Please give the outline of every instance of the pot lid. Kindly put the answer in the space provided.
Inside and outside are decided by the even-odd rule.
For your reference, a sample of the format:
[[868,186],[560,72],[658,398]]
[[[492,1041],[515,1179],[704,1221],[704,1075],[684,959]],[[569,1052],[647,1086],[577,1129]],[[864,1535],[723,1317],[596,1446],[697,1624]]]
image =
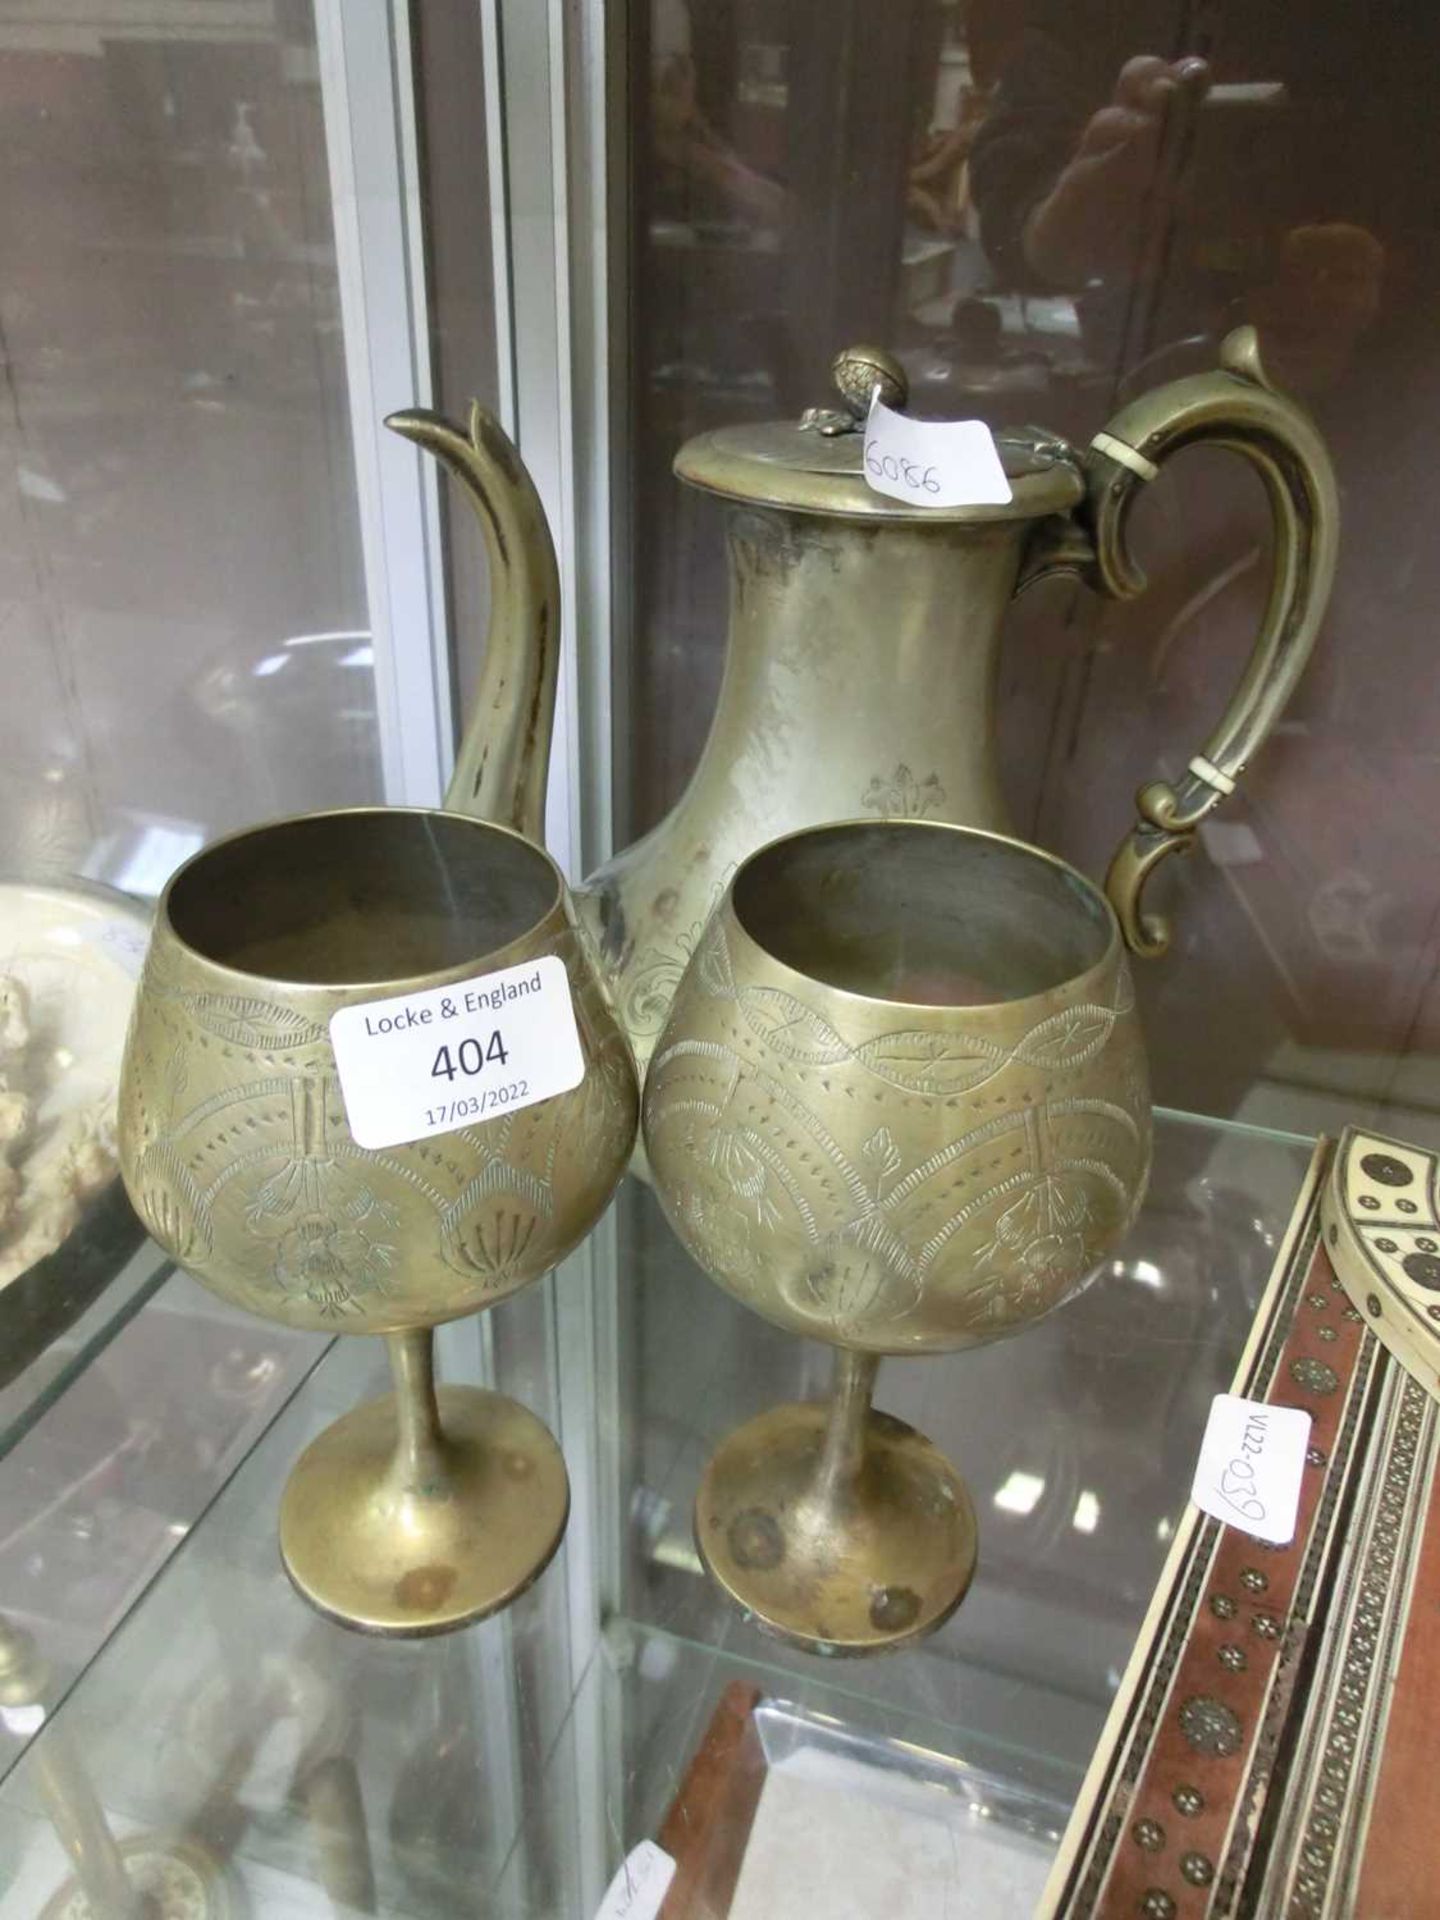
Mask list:
[[799,422],[777,421],[716,429],[695,437],[681,448],[674,462],[675,473],[689,484],[734,499],[849,518],[914,523],[991,522],[1033,518],[1069,510],[1083,497],[1084,484],[1075,452],[1067,443],[1037,427],[1005,428],[995,434],[997,451],[1014,497],[1010,504],[938,508],[904,503],[872,490],[863,473],[864,422],[874,390],[885,404],[902,411],[908,398],[908,381],[901,365],[882,349],[859,345],[838,354],[831,367],[842,405],[832,409],[810,409]]

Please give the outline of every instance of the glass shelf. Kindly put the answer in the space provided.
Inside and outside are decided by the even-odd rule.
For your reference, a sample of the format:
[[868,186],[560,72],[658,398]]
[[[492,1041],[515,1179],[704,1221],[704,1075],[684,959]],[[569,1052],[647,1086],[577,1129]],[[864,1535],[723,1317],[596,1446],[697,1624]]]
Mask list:
[[[1309,1157],[1309,1142],[1161,1118],[1151,1195],[1133,1237],[1081,1297],[1025,1336],[975,1353],[884,1364],[877,1402],[928,1432],[967,1475],[981,1516],[981,1571],[959,1614],[927,1643],[874,1661],[824,1662],[769,1641],[721,1600],[699,1570],[689,1533],[689,1507],[707,1450],[735,1423],[772,1401],[822,1390],[826,1357],[745,1312],[685,1262],[645,1188],[627,1187],[619,1212],[620,1418],[602,1422],[602,1470],[617,1477],[624,1538],[593,1543],[580,1508],[556,1564],[507,1614],[441,1641],[370,1641],[316,1618],[290,1590],[275,1553],[276,1504],[288,1467],[313,1432],[384,1380],[379,1343],[347,1339],[290,1374],[281,1415],[250,1438],[244,1457],[0,1786],[0,1919],[37,1913],[68,1874],[45,1757],[69,1748],[116,1834],[191,1847],[217,1881],[266,1914],[497,1915],[588,1920],[625,1851],[659,1832],[719,1707],[740,1697],[752,1705],[765,1774],[843,1811],[847,1779],[913,1780],[926,1819],[940,1806],[978,1886],[994,1889],[972,1911],[1014,1914],[1034,1896],[1098,1734],[1183,1505],[1209,1398],[1228,1383]],[[447,1329],[441,1372],[457,1378],[481,1321]],[[576,1469],[578,1445],[562,1408],[560,1426]],[[132,1324],[143,1335],[162,1305],[156,1300]],[[604,1596],[604,1566],[620,1568],[615,1594]],[[193,1370],[192,1402],[213,1391]]]
[[[250,1455],[0,1791],[0,1916],[34,1914],[66,1874],[42,1766],[48,1744],[58,1739],[80,1763],[116,1836],[146,1833],[199,1848],[221,1880],[243,1882],[256,1912],[363,1912],[452,1916],[474,1889],[502,1882],[520,1823],[520,1779],[562,1777],[550,1751],[571,1707],[563,1565],[497,1619],[446,1639],[392,1642],[359,1636],[316,1617],[294,1594],[279,1565],[274,1536],[278,1494],[292,1460],[322,1426],[387,1382],[380,1342],[340,1340]],[[531,1872],[519,1912],[562,1912],[565,1823],[535,1866],[548,1888],[541,1897]]]
[[174,1272],[173,1263],[148,1239],[129,1258],[82,1314],[32,1357],[25,1357],[13,1377],[0,1387],[0,1461],[25,1436],[33,1425],[69,1388]]
[[0,1687],[0,1775],[15,1764],[31,1739],[172,1555],[330,1344],[324,1337],[293,1333],[228,1309],[147,1244],[87,1315],[6,1391],[0,1482],[0,1634],[20,1634],[35,1642],[36,1683],[17,1697]]

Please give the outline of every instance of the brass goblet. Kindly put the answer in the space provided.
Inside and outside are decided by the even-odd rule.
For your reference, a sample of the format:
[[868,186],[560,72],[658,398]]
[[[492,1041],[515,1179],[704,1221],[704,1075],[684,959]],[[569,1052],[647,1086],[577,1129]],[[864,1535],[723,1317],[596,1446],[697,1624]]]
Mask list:
[[976,1562],[976,1520],[962,1479],[928,1439],[869,1405],[880,1357],[967,1348],[1019,1330],[1066,1299],[1133,1221],[1149,1173],[1150,1111],[1143,1050],[1119,928],[1104,894],[1061,861],[1002,836],[915,819],[817,827],[771,843],[741,865],[689,965],[646,1077],[645,1146],[666,1212],[690,1252],[718,1283],[769,1320],[838,1348],[832,1400],[770,1409],[728,1436],[707,1464],[696,1506],[697,1545],[717,1582],[766,1629],[811,1651],[862,1655],[936,1629],[963,1598]]
[[[376,1633],[419,1634],[454,1628],[502,1608],[538,1576],[557,1548],[568,1516],[569,1485],[559,1448],[538,1417],[499,1393],[433,1384],[433,1326],[492,1305],[543,1275],[579,1242],[603,1211],[632,1151],[638,1105],[633,1063],[576,934],[563,877],[545,852],[512,830],[440,811],[369,808],[298,817],[212,843],[177,872],[161,899],[128,1036],[120,1090],[120,1155],[125,1184],[146,1227],[174,1258],[226,1299],[296,1328],[386,1335],[396,1392],[347,1414],[315,1439],[291,1473],[280,1508],[281,1553],[296,1587],[326,1615]],[[372,1149],[357,1144],[338,1077],[329,1021],[340,1010],[462,983],[553,955],[565,964],[584,1072],[571,1091],[401,1145]]]

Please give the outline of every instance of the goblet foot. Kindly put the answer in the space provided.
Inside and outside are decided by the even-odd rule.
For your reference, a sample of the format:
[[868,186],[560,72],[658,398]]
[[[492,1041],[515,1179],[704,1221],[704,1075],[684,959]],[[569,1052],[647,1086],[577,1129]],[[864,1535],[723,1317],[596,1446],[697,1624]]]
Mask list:
[[859,1470],[840,1485],[825,1474],[823,1456],[833,1411],[824,1403],[794,1403],[766,1411],[729,1435],[712,1457],[702,1479],[694,1514],[697,1545],[706,1568],[726,1592],[769,1633],[807,1652],[860,1657],[917,1640],[941,1626],[962,1600],[976,1565],[977,1520],[963,1480],[933,1444],[901,1420],[874,1410],[866,1412]]
[[529,1587],[551,1560],[563,1536],[569,1511],[569,1483],[560,1449],[544,1424],[520,1403],[494,1392],[466,1387],[438,1387],[439,1433],[432,1438],[434,1471],[406,1474],[396,1467],[400,1428],[394,1394],[366,1403],[332,1424],[313,1442],[293,1468],[280,1505],[280,1547],[286,1570],[300,1593],[321,1612],[346,1625],[379,1635],[422,1636],[456,1629],[501,1610]]

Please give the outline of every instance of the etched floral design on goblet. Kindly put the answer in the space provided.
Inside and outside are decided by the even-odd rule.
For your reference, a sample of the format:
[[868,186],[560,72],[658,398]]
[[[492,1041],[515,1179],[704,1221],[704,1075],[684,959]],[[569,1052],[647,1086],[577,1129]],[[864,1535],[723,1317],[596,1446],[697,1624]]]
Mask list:
[[[580,1241],[603,1211],[632,1151],[638,1107],[633,1061],[576,933],[563,878],[545,852],[515,832],[450,812],[375,808],[299,817],[216,841],[177,871],[161,899],[127,1043],[120,1098],[121,1166],[133,1203],[152,1235],[212,1290],[260,1315],[302,1328],[386,1336],[397,1390],[346,1415],[315,1440],[292,1472],[281,1504],[281,1553],[298,1588],[328,1615],[375,1632],[413,1634],[454,1628],[506,1605],[538,1575],[559,1545],[568,1513],[568,1478],[556,1443],[534,1414],[500,1394],[433,1383],[433,1326],[490,1307],[542,1276]],[[577,1086],[542,1101],[379,1150],[359,1145],[351,1128],[329,1031],[340,1010],[448,986],[553,956],[564,963],[584,1070]]]
[[1020,1330],[1067,1299],[1126,1231],[1140,1206],[1150,1162],[1150,1109],[1142,1043],[1118,926],[1103,893],[1060,861],[1005,837],[911,818],[821,826],[772,843],[741,866],[689,966],[648,1071],[644,1107],[645,1144],[662,1203],[686,1247],[714,1279],[766,1318],[838,1349],[832,1401],[768,1410],[723,1441],[704,1473],[695,1516],[701,1556],[722,1586],[772,1632],[814,1650],[864,1654],[937,1628],[963,1597],[976,1561],[975,1515],[961,1477],[920,1433],[869,1406],[880,1357],[968,1348]]

